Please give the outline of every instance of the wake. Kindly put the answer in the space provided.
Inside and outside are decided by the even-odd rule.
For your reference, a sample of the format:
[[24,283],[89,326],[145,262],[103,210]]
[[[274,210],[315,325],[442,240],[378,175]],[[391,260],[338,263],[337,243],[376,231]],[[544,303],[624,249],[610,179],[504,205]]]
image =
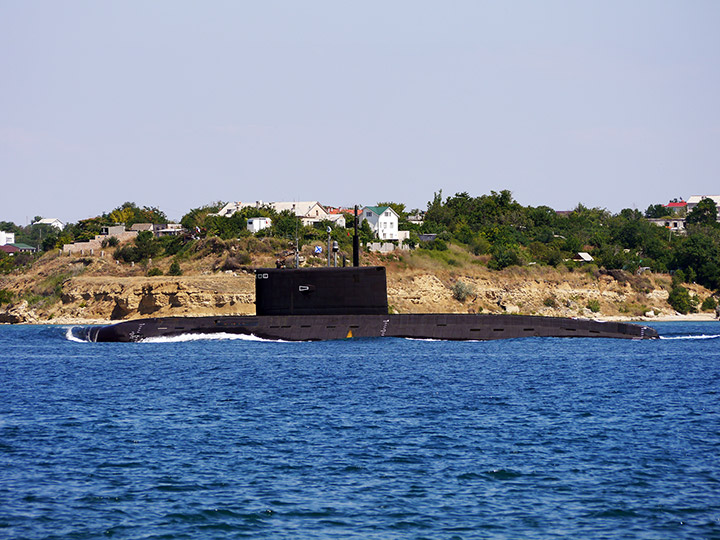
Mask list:
[[659,339],[664,340],[703,340],[720,338],[720,335],[706,335],[695,335],[673,336],[660,336]]
[[[174,336],[158,337],[152,337],[143,339],[134,343],[178,343],[202,341],[239,341],[256,342],[279,343],[289,343],[288,341],[280,340],[274,340],[262,338],[252,335],[235,334],[218,332],[220,333],[200,334],[182,334]],[[74,330],[79,327],[70,327],[66,329],[65,337],[69,342],[84,343],[92,343],[88,339],[75,335]]]
[[65,336],[68,341],[79,343],[86,343],[90,342],[86,339],[83,339],[78,337],[73,334],[73,330],[77,327],[67,327]]
[[174,336],[158,337],[151,337],[140,340],[139,343],[178,343],[200,341],[238,341],[261,342],[266,342],[271,343],[280,342],[280,340],[273,340],[261,338],[253,335],[222,333],[200,334],[191,334],[182,334]]

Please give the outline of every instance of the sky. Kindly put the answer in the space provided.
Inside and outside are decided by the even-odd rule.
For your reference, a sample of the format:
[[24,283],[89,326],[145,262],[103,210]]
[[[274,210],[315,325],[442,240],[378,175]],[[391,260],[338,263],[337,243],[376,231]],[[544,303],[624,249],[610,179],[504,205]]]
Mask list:
[[520,204],[566,210],[582,205],[617,211],[668,202],[671,198],[720,194],[720,2],[713,0],[490,1],[364,0],[214,0],[207,2],[179,0],[0,0],[0,220],[24,225],[36,215],[71,222],[108,212],[127,201],[158,208],[177,220],[190,210],[216,201],[316,201],[336,207],[392,201],[423,210],[440,190],[444,198],[464,191],[475,196],[508,189]]

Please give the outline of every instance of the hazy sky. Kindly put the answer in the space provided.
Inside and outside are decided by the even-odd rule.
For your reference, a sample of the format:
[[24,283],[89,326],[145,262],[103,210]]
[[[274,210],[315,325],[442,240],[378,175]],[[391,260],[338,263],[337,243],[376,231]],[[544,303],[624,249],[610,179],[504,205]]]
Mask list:
[[509,188],[521,204],[571,210],[579,203],[613,210],[666,202],[671,198],[720,192],[720,2],[715,0],[489,1],[356,0],[248,1],[0,0],[0,219],[23,224],[37,214],[70,222],[111,210],[126,201],[158,207],[177,220],[190,209],[218,200],[317,200],[330,205],[374,204],[388,199],[423,209],[439,189],[445,197],[465,190],[474,196]]

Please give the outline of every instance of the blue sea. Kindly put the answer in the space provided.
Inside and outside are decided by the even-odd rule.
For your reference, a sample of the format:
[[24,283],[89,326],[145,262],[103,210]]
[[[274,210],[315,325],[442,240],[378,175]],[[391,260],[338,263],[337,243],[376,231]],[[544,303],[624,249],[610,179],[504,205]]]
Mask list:
[[1,326],[0,340],[0,539],[516,539],[520,538],[645,539],[720,539],[720,323],[654,323],[663,338],[657,341],[533,338],[487,342],[454,342],[377,339],[290,343],[218,337],[211,339],[182,338],[131,344],[98,344],[77,341],[70,326]]

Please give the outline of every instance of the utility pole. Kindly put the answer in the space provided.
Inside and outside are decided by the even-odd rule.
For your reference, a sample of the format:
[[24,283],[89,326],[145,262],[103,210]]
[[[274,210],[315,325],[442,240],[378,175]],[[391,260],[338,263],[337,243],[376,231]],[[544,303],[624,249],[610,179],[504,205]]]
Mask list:
[[331,265],[331,259],[330,261],[331,253],[331,227],[328,226],[327,229],[328,236],[327,245],[327,263],[328,269]]

